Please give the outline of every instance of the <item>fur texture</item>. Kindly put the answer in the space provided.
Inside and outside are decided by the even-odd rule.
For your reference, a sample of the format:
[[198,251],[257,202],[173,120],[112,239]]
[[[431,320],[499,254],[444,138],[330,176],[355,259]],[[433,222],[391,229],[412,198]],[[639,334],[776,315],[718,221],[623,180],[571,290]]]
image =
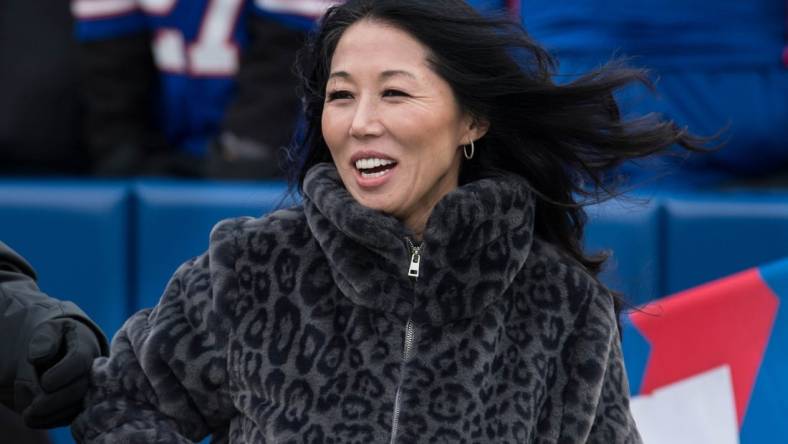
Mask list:
[[[419,279],[407,275],[411,254],[405,239],[412,234],[396,219],[358,205],[342,185],[332,164],[314,166],[306,178],[304,205],[257,219],[237,219],[219,223],[212,233],[209,252],[183,265],[174,275],[157,307],[134,314],[113,341],[111,356],[96,361],[86,410],[72,426],[78,441],[94,443],[190,442],[213,432],[215,442],[250,443],[390,443],[398,386],[400,410],[395,442],[401,443],[640,443],[629,409],[628,391],[611,295],[571,259],[533,236],[534,204],[525,181],[512,175],[482,180],[458,188],[436,205],[425,230]],[[402,359],[407,320],[413,324],[413,348],[408,359]]]

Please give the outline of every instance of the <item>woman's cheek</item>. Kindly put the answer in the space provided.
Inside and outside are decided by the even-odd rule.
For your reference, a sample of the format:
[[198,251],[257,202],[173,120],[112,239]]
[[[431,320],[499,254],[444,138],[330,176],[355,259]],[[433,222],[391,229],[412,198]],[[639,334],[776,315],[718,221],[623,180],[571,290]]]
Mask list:
[[334,112],[330,112],[328,113],[324,113],[321,120],[323,137],[333,155],[336,155],[335,150],[340,146],[340,140],[339,136],[341,131]]

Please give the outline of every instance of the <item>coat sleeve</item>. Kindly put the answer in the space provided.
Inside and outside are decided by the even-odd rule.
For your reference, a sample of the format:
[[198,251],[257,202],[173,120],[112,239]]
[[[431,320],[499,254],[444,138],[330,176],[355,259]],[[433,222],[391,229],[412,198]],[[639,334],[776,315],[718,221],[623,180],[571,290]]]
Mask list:
[[621,342],[612,298],[607,290],[600,286],[592,290],[583,303],[583,307],[575,321],[574,330],[566,350],[568,357],[564,363],[567,370],[567,381],[563,393],[563,410],[561,415],[559,443],[618,444],[640,444],[641,440],[629,407],[629,387],[621,349]]
[[100,328],[74,303],[60,300],[50,297],[41,291],[36,282],[36,273],[27,261],[4,243],[0,241],[0,338],[4,338],[0,343],[0,403],[14,409],[14,383],[21,379],[32,380],[34,369],[27,362],[27,348],[31,334],[37,325],[48,320],[60,318],[70,318],[80,321],[90,328],[95,334],[103,355],[107,354],[108,347],[106,339]]
[[[39,323],[53,318],[72,318],[80,321],[87,325],[95,333],[103,354],[107,353],[108,347],[106,339],[102,331],[94,321],[74,303],[50,297],[39,289],[35,272],[31,265],[22,257],[0,240],[0,308],[0,320],[0,332],[10,331],[31,330]],[[14,320],[22,319],[18,311],[23,311],[29,315],[24,317],[25,321],[22,325],[14,325]],[[7,334],[0,334],[0,337],[9,338]]]
[[153,308],[139,311],[129,319],[113,339],[109,357],[94,361],[85,410],[72,425],[72,432],[79,443],[185,443],[200,440],[210,434],[226,432],[227,426],[235,411],[228,391],[227,353],[229,324],[228,317],[223,315],[223,304],[237,293],[234,265],[234,244],[230,224],[220,224],[212,233],[209,252],[181,266],[170,280],[159,303]]

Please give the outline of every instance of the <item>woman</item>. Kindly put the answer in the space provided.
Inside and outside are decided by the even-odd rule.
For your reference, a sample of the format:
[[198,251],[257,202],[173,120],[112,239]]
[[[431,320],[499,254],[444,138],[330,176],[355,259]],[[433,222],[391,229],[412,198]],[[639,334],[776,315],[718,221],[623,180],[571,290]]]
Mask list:
[[303,192],[303,205],[261,218],[224,221],[213,230],[209,252],[183,265],[173,277],[157,307],[135,314],[114,338],[110,359],[96,361],[87,410],[73,426],[80,442],[185,442],[213,434],[216,440],[234,442],[382,443],[439,442],[640,443],[630,412],[613,296],[595,278],[603,259],[585,256],[580,246],[585,214],[572,196],[591,192],[605,169],[624,159],[644,155],[678,142],[692,146],[693,141],[669,123],[650,120],[619,122],[611,91],[643,74],[611,67],[559,88],[550,81],[551,59],[514,24],[479,16],[462,1],[352,0],[329,11],[300,59],[306,119],[298,183]]

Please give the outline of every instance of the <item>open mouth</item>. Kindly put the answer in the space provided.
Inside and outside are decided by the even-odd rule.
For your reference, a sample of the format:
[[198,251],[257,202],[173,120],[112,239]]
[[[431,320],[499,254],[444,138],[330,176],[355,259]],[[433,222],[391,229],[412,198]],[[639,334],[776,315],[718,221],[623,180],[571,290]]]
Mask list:
[[356,168],[363,178],[374,178],[383,176],[390,170],[395,167],[397,162],[391,159],[375,158],[364,158],[356,160],[355,165]]

